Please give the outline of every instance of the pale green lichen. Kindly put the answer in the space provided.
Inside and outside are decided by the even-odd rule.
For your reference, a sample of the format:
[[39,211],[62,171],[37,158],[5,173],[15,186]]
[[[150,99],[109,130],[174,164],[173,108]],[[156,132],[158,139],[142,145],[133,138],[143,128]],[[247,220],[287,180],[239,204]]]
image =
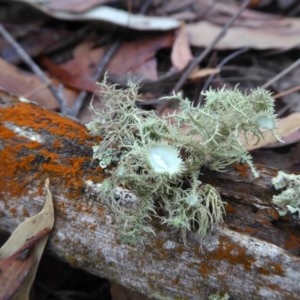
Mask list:
[[[203,184],[197,179],[203,167],[222,172],[227,165],[237,162],[245,162],[249,164],[255,176],[258,176],[249,154],[244,148],[243,143],[250,135],[255,135],[258,143],[266,130],[273,130],[275,126],[274,101],[268,92],[262,89],[253,90],[249,95],[244,95],[236,88],[232,90],[223,89],[215,91],[211,90],[205,93],[206,101],[202,107],[194,107],[188,99],[183,99],[180,94],[172,96],[180,101],[178,113],[161,118],[153,111],[145,111],[137,108],[135,102],[138,98],[136,86],[131,82],[128,89],[122,90],[114,86],[109,86],[105,81],[101,83],[101,110],[91,107],[97,117],[87,125],[92,134],[99,135],[103,138],[102,142],[93,148],[93,158],[99,160],[99,165],[106,170],[107,176],[102,185],[102,199],[106,199],[116,216],[116,220],[120,225],[122,236],[129,240],[136,239],[141,231],[154,232],[150,220],[155,218],[175,229],[181,230],[184,236],[187,231],[195,230],[202,238],[211,229],[223,221],[224,203],[216,189],[212,185]],[[121,188],[125,189],[128,193],[117,192]],[[132,202],[132,198],[140,200]]]
[[285,216],[289,212],[293,214],[297,213],[300,219],[300,175],[288,174],[282,171],[279,171],[277,177],[273,178],[272,182],[276,190],[281,190],[281,194],[273,196],[272,200],[280,216]]

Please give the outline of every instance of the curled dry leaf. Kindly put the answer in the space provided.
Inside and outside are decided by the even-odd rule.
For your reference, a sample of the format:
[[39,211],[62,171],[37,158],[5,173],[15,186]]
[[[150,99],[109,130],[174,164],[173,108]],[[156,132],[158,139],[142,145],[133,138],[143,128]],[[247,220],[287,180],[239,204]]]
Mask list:
[[54,223],[54,214],[52,198],[49,188],[49,180],[47,179],[45,184],[46,190],[46,199],[44,207],[41,212],[26,220],[18,226],[7,241],[0,250],[0,299],[22,299],[29,299],[29,295],[30,289],[35,277],[38,265],[50,232]]
[[[300,130],[300,113],[294,113],[292,114],[279,120],[277,124],[277,128],[275,130],[275,134],[282,138],[282,139],[289,136],[299,130]],[[248,150],[252,150],[260,148],[272,143],[277,142],[277,140],[275,136],[268,132],[267,131],[264,135],[264,139],[259,143],[255,143],[256,138],[250,139],[248,139],[249,144],[245,147]]]
[[97,90],[97,86],[96,82],[87,76],[86,76],[79,74],[74,74],[60,66],[51,61],[50,59],[45,56],[40,59],[40,60],[42,64],[50,73],[53,76],[66,86],[74,89],[87,91],[93,93]]
[[204,68],[206,69],[202,69],[193,71],[189,77],[189,80],[192,81],[196,81],[200,79],[211,75],[215,75],[219,73],[220,73],[220,69],[216,68]]
[[170,18],[166,17],[157,17],[134,14],[118,9],[106,6],[98,6],[82,12],[71,12],[60,10],[54,10],[50,9],[45,5],[44,1],[23,0],[21,1],[29,4],[49,15],[55,18],[66,20],[77,21],[98,21],[105,22],[129,28],[139,30],[156,30],[163,31],[175,29],[179,27],[180,22],[175,19]]
[[[57,101],[49,90],[46,84],[41,81],[37,76],[21,69],[5,61],[0,58],[0,85],[2,89],[20,97],[24,97],[32,101],[36,102],[40,105],[45,107],[49,109],[57,109],[58,105]],[[75,99],[77,94],[71,89],[64,88],[64,95],[66,99],[67,104],[71,103]],[[55,81],[52,82],[55,84]]]
[[[256,149],[260,148],[265,147],[273,143],[278,142],[276,136],[280,137],[283,141],[288,137],[296,132],[300,130],[300,113],[294,113],[279,120],[277,124],[277,128],[274,131],[275,135],[269,132],[264,132],[264,138],[257,144],[257,137],[252,136],[247,136],[247,140],[246,142],[243,135],[240,136],[240,139],[244,146],[246,150],[250,151]],[[194,139],[195,141],[202,142],[201,136],[195,134]],[[184,132],[190,129],[186,127],[182,127],[181,130]]]
[[173,66],[180,70],[180,71],[184,69],[193,57],[192,54],[189,43],[188,35],[187,34],[186,27],[183,23],[178,31],[176,38],[173,45],[171,55],[171,59]]
[[[260,20],[261,14],[257,15],[257,21],[249,19],[247,24],[247,20],[243,20],[243,23],[237,23],[229,29],[224,37],[220,40],[216,46],[216,49],[234,49],[246,47],[250,47],[254,49],[289,49],[295,47],[299,47],[300,43],[300,22],[299,18],[281,18]],[[224,24],[216,24],[212,22],[205,21],[201,21],[196,23],[187,24],[187,30],[189,34],[191,46],[206,47],[211,44],[213,40],[223,28]]]
[[[134,74],[138,74],[149,78],[156,79],[157,77],[156,59],[155,55],[158,50],[169,47],[173,44],[173,33],[161,33],[151,37],[144,37],[133,41],[123,42],[119,50],[115,54],[113,59],[108,64],[107,68],[110,74],[120,75],[124,75],[128,73]],[[99,47],[95,48],[93,41],[88,40],[77,46],[74,51],[73,58],[61,66],[66,71],[74,76],[89,77],[95,71],[95,67],[101,59],[105,51],[103,47]]]
[[[86,1],[78,0],[63,0],[65,1],[57,0],[53,0],[49,1],[46,1],[42,4],[45,5],[48,9],[55,10],[68,11],[70,12],[79,13],[92,8],[93,7],[109,2],[111,1],[109,0],[84,0]],[[42,3],[40,2],[42,1],[38,0],[37,1],[33,1],[31,2]]]

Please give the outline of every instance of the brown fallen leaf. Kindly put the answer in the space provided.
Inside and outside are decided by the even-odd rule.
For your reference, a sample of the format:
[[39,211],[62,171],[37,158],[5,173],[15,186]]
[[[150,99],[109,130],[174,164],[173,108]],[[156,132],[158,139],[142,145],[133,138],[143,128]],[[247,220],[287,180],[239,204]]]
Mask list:
[[82,90],[93,93],[97,90],[97,85],[95,81],[86,76],[83,76],[79,74],[74,74],[70,72],[62,67],[54,63],[48,58],[44,56],[40,59],[41,64],[46,68],[51,75],[57,79],[65,86],[78,90]]
[[[273,135],[270,131],[266,131],[263,135],[263,140],[262,138],[258,144],[257,141],[257,137],[249,135],[247,137],[247,142],[245,139],[243,134],[240,135],[240,140],[246,150],[250,151],[256,149],[268,146],[268,145],[279,141],[278,140],[277,137],[280,137],[282,141],[287,137],[293,134],[300,129],[300,113],[294,113],[282,119],[277,122],[277,128],[275,129]],[[193,140],[201,143],[203,140],[200,135],[194,135]],[[189,132],[189,128],[185,126],[181,127],[182,132]],[[169,110],[163,113],[166,114],[171,112]]]
[[[147,64],[154,59],[156,60],[155,55],[157,51],[163,48],[167,48],[172,46],[174,39],[174,34],[171,32],[167,32],[169,33],[157,34],[154,36],[146,36],[135,40],[131,42],[124,42],[113,58],[110,62],[108,66],[109,71],[114,74],[119,75],[123,75],[129,72],[138,74],[147,78],[149,78],[147,70],[143,73],[141,73],[142,67],[145,64]],[[157,73],[155,78],[153,76],[150,78],[154,79],[157,78]]]
[[72,12],[77,13],[85,11],[99,5],[109,2],[109,0],[84,0],[86,1],[78,0],[63,0],[65,1],[57,0],[52,0],[44,3],[44,5],[48,8],[46,9],[54,10],[58,10]]
[[[131,42],[124,42],[113,58],[109,63],[107,67],[110,73],[117,75],[126,75],[128,72],[153,79],[157,78],[157,74],[155,69],[156,69],[155,60],[156,60],[155,55],[158,50],[164,48],[171,47],[173,43],[173,33],[158,34],[155,36],[139,38]],[[64,68],[73,74],[79,74],[82,76],[89,76],[93,73],[95,68],[100,62],[105,50],[104,47],[95,48],[93,41],[85,41],[78,46],[74,51],[73,55],[73,59],[63,64]]]
[[7,241],[0,250],[0,300],[9,299],[29,299],[29,295],[30,289],[35,277],[38,265],[50,232],[54,223],[54,212],[51,194],[49,188],[49,180],[47,179],[45,184],[46,190],[46,199],[44,207],[41,212],[26,220],[18,226]]
[[13,296],[23,283],[26,278],[30,272],[34,262],[34,257],[32,254],[33,250],[33,246],[44,238],[45,235],[49,234],[50,230],[49,228],[41,231],[31,238],[12,255],[0,261],[0,272],[1,270],[0,279],[0,299],[8,299]]
[[[215,48],[218,49],[234,49],[246,47],[250,47],[254,49],[288,49],[300,46],[300,22],[299,18],[262,18],[262,13],[257,13],[256,19],[252,18],[247,19],[243,18],[241,22],[236,22],[233,26],[229,28],[226,34],[218,43]],[[211,22],[203,20],[199,22],[188,24],[187,29],[190,39],[191,46],[205,47],[211,44],[214,39],[223,28],[224,24],[216,24],[216,22]]]
[[[289,136],[294,133],[300,129],[300,113],[293,113],[286,117],[279,120],[277,124],[277,128],[275,130],[275,134],[283,139]],[[277,142],[277,140],[275,136],[271,133],[267,131],[264,135],[264,139],[260,141],[260,142],[256,144],[256,140],[254,137],[253,139],[249,138],[248,140],[249,144],[244,147],[248,150],[252,150],[260,148],[272,143]]]
[[[0,87],[4,90],[20,97],[24,97],[36,102],[40,105],[52,110],[59,108],[57,101],[44,83],[34,75],[6,62],[0,58]],[[74,91],[64,88],[64,95],[67,101],[65,101],[69,104],[75,99],[77,94]]]
[[78,12],[78,11],[56,10],[47,6],[48,1],[30,0],[18,0],[33,6],[37,9],[55,18],[64,20],[77,21],[95,21],[115,24],[121,26],[128,28],[139,30],[149,30],[166,31],[178,28],[180,24],[178,20],[168,17],[164,17],[148,16],[140,14],[135,14],[128,12],[124,10],[118,9],[104,5],[100,6],[93,7],[84,11]]
[[[61,42],[62,40],[66,40],[72,37],[75,34],[71,31],[65,30],[57,28],[46,28],[39,26],[40,27],[24,24],[10,24],[4,23],[3,25],[8,32],[17,40],[20,45],[32,58],[38,56],[46,51],[51,51],[51,49],[55,49]],[[21,58],[12,46],[5,41],[1,35],[0,37],[0,51],[2,59],[12,64],[16,65],[22,62]]]
[[171,59],[173,66],[179,70],[180,71],[184,69],[193,57],[192,54],[189,43],[189,40],[187,32],[186,27],[183,23],[177,33],[177,35],[174,42],[171,53]]

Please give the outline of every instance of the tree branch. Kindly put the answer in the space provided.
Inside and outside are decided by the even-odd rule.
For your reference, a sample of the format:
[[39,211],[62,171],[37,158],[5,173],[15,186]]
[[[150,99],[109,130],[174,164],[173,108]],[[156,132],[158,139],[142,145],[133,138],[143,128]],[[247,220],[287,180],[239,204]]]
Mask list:
[[48,244],[48,250],[57,257],[72,265],[109,279],[153,297],[203,299],[216,292],[227,293],[234,299],[249,299],[253,296],[258,299],[296,299],[300,293],[300,260],[299,256],[300,242],[300,228],[299,221],[291,216],[281,219],[270,203],[273,192],[271,185],[271,178],[277,172],[266,168],[260,168],[261,177],[255,180],[244,165],[236,165],[225,173],[218,174],[207,171],[200,179],[217,187],[228,203],[224,226],[214,230],[200,245],[196,235],[192,233],[187,236],[187,245],[184,245],[180,234],[156,224],[156,236],[149,234],[143,234],[143,244],[131,245],[122,244],[117,238],[117,228],[109,208],[103,204],[97,192],[97,185],[105,178],[105,174],[92,158],[92,146],[101,139],[90,136],[83,125],[42,108],[32,103],[26,103],[0,91],[0,179],[0,230],[9,233],[27,217],[36,213],[41,209],[44,199],[42,188],[46,178],[49,177],[54,201],[56,222]]

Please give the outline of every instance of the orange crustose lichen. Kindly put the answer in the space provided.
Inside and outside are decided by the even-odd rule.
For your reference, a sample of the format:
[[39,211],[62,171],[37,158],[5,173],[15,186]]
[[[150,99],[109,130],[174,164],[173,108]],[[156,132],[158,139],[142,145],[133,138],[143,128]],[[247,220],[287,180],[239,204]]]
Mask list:
[[[90,136],[83,125],[72,120],[61,116],[57,113],[46,110],[32,103],[23,103],[9,96],[9,105],[0,105],[0,134],[1,146],[0,157],[2,165],[0,169],[0,193],[8,193],[13,196],[19,196],[35,185],[39,185],[45,178],[49,177],[54,186],[62,186],[68,195],[74,197],[78,196],[83,193],[84,180],[90,179],[96,182],[101,182],[104,176],[101,168],[92,164],[92,146],[96,138]],[[30,133],[33,133],[42,137],[42,142],[18,133],[14,128],[20,128]]]

